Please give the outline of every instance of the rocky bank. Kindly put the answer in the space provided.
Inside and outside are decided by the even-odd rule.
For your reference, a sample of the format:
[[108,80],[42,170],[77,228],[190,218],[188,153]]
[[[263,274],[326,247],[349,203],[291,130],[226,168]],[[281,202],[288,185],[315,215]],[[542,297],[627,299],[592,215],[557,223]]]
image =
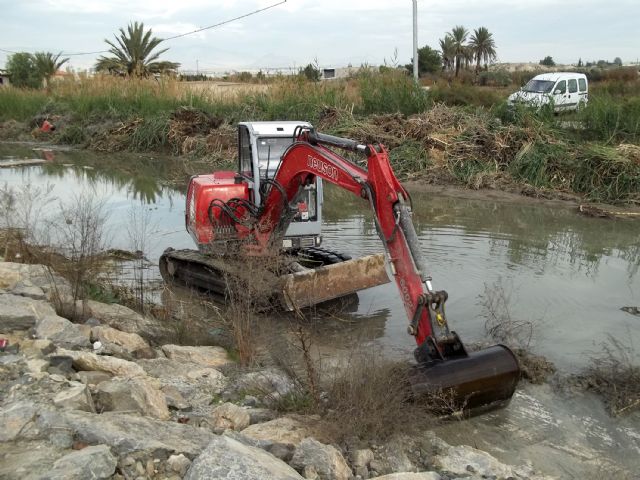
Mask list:
[[[64,279],[43,266],[0,262],[0,339],[6,340],[0,355],[0,479],[300,479],[341,480],[374,478],[388,480],[507,479],[546,479],[527,466],[513,467],[469,446],[451,446],[427,431],[419,438],[397,436],[383,444],[353,447],[332,445],[323,433],[322,420],[316,416],[280,415],[271,408],[275,400],[295,388],[291,379],[275,368],[247,371],[239,368],[223,348],[212,346],[181,346],[160,341],[171,333],[158,321],[143,316],[123,306],[90,301],[77,305],[69,300],[70,286]],[[59,312],[75,313],[83,307],[82,323],[73,322]]]

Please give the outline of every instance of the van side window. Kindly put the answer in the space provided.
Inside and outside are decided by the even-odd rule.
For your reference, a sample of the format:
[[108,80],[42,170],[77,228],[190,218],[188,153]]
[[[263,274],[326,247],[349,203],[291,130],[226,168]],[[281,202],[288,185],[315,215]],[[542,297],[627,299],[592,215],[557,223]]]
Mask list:
[[554,93],[557,92],[561,94],[565,94],[566,92],[566,82],[567,81],[563,80],[559,82],[558,82],[554,90]]
[[576,93],[578,90],[577,80],[575,79],[569,79],[568,82],[569,93]]
[[582,92],[586,92],[587,88],[586,81],[584,78],[580,78],[579,80],[578,78],[579,87],[579,91]]

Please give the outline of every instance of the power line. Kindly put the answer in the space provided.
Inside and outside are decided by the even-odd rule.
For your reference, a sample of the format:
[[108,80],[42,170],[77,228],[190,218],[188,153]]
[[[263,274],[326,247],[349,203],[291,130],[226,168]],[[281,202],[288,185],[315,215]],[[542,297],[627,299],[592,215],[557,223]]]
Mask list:
[[[218,23],[181,34],[161,39],[164,41],[172,40],[222,26],[244,18],[246,18],[276,7],[285,3],[288,0],[283,0],[279,2],[250,12]],[[73,56],[92,55],[104,53],[109,53],[110,50],[100,50],[100,51],[68,53],[64,52],[60,52],[60,56]],[[11,54],[22,53],[22,52],[13,51],[1,48],[0,51]]]

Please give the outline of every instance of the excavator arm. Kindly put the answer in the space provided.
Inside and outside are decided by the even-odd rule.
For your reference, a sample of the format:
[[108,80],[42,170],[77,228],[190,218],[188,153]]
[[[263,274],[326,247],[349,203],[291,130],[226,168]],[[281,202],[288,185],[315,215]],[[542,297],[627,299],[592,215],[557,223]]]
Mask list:
[[[369,203],[373,211],[376,228],[384,249],[384,259],[391,277],[396,283],[408,320],[408,333],[414,337],[417,344],[414,354],[417,363],[412,369],[411,381],[413,390],[417,395],[446,394],[449,404],[473,410],[502,405],[509,401],[515,390],[519,376],[518,361],[507,347],[499,345],[475,352],[468,352],[457,334],[449,329],[445,313],[446,291],[434,291],[412,220],[410,196],[394,175],[387,152],[382,145],[362,145],[355,141],[319,133],[309,127],[299,127],[294,135],[296,140],[285,152],[274,178],[263,180],[260,205],[254,205],[247,201],[247,185],[242,176],[224,173],[192,181],[187,196],[187,226],[199,245],[216,247],[218,241],[239,242],[245,254],[263,257],[278,251],[304,190],[318,177],[349,191]],[[342,273],[341,282],[353,282],[354,290],[384,283],[380,278],[380,265],[374,265],[378,256],[351,261],[360,262],[354,270],[359,276]],[[342,266],[331,265],[310,271],[311,282],[297,282],[302,291],[325,287],[339,276],[329,274],[332,268],[343,270]],[[177,262],[183,262],[186,268],[177,270],[196,279],[203,276],[202,269],[191,271],[194,267],[178,252],[168,252],[161,263],[170,275]],[[362,156],[364,166],[338,154],[338,149]],[[336,296],[321,293],[312,295],[316,302]],[[216,268],[212,260],[206,260],[206,269]],[[200,194],[193,194],[193,188],[200,188]],[[338,290],[347,291],[344,284]]]
[[[446,291],[435,291],[420,249],[420,245],[412,220],[410,196],[393,173],[387,152],[382,145],[362,145],[352,140],[322,134],[310,129],[300,129],[296,140],[284,154],[279,168],[264,199],[257,222],[247,233],[253,236],[252,249],[264,251],[279,243],[290,221],[298,197],[306,186],[319,177],[353,193],[369,203],[374,211],[376,228],[385,251],[385,258],[397,287],[409,321],[408,332],[414,337],[417,344],[415,355],[418,365],[414,368],[412,378],[413,391],[417,394],[429,394],[452,391],[451,403],[463,408],[477,410],[504,405],[513,395],[519,376],[518,361],[506,346],[500,345],[469,354],[456,333],[449,329],[445,313],[445,303],[448,297]],[[335,148],[362,154],[366,159],[366,168],[335,153]]]

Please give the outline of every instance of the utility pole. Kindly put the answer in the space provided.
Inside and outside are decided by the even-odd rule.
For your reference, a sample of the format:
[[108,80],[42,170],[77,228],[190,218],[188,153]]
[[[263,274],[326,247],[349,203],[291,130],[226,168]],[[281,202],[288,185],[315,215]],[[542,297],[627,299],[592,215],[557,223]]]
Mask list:
[[199,73],[199,62],[197,58],[196,60],[196,74],[198,77]]
[[418,69],[418,43],[417,34],[418,25],[417,18],[417,0],[413,0],[413,74],[415,82],[417,83],[419,78]]

